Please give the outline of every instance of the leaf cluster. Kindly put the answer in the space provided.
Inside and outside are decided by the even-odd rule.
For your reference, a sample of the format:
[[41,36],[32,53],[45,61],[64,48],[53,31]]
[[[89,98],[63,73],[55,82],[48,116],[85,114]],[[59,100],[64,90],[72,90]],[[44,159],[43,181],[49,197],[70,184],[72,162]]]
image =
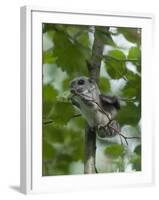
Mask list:
[[[95,26],[52,24],[45,24],[43,26],[43,46],[45,46],[42,53],[43,65],[43,150],[43,176],[56,175],[60,175],[76,173],[80,173],[81,169],[74,172],[71,171],[71,164],[79,161],[83,163],[84,157],[84,133],[85,121],[81,117],[75,118],[73,116],[77,115],[78,111],[74,108],[69,100],[69,84],[70,80],[78,76],[88,76],[87,65],[92,53],[92,48]],[[104,48],[109,50],[104,51],[102,57],[101,72],[99,86],[102,93],[116,95],[120,94],[121,98],[126,99],[124,105],[118,114],[117,119],[121,126],[129,125],[132,128],[139,128],[141,117],[141,30],[136,28],[123,28],[125,27],[116,28],[115,32],[111,31],[111,27],[106,27],[106,32],[102,32],[102,28],[98,27],[97,30],[97,36],[104,43]],[[113,144],[105,148],[104,154],[113,160],[121,171],[125,171],[127,165],[132,164],[132,170],[141,170],[141,145],[137,146],[133,151],[131,156],[129,156],[122,145],[118,144]],[[119,35],[122,35],[127,46],[126,49],[118,44],[117,39]],[[118,89],[118,92],[114,94],[114,87],[111,82],[122,82],[122,86],[117,85]],[[130,161],[126,164],[123,163],[125,158]],[[52,45],[47,46],[47,41],[51,41]],[[140,136],[140,131],[135,134]]]

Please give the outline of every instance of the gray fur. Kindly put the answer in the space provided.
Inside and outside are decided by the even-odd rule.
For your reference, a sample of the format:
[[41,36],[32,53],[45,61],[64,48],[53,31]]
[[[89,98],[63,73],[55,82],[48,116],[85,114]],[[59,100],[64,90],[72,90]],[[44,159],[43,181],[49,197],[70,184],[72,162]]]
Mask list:
[[117,111],[120,107],[119,100],[115,97],[106,96],[101,94],[99,89],[95,81],[94,80],[87,77],[78,77],[70,82],[70,90],[73,95],[71,99],[72,99],[73,106],[74,105],[78,108],[83,116],[86,120],[90,127],[95,128],[96,128],[99,137],[111,137],[116,135],[117,133],[112,129],[108,127],[108,123],[116,129],[120,130],[118,123],[113,119],[117,116]]

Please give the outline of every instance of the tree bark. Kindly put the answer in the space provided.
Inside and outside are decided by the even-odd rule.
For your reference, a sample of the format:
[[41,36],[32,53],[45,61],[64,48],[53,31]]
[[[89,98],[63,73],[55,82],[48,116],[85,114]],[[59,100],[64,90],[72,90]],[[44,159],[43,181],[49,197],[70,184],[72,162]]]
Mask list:
[[84,169],[84,173],[87,174],[96,173],[95,161],[96,149],[96,135],[95,130],[89,127],[87,123],[85,131],[85,154]]
[[[100,70],[101,62],[104,46],[103,41],[101,40],[99,32],[102,31],[102,33],[105,33],[106,31],[106,27],[95,27],[94,40],[93,46],[92,49],[92,55],[90,60],[88,63],[88,68],[89,76],[95,80],[98,85],[99,82]],[[85,149],[84,168],[84,172],[85,174],[89,174],[96,173],[96,134],[95,129],[88,126],[88,124],[86,125],[85,134]]]
[[92,54],[89,64],[88,62],[88,67],[89,75],[90,77],[96,80],[97,84],[99,83],[100,69],[102,56],[103,54],[104,44],[102,39],[101,38],[101,34],[107,33],[106,32],[108,28],[104,27],[97,27],[95,28],[94,37],[94,41],[92,49]]

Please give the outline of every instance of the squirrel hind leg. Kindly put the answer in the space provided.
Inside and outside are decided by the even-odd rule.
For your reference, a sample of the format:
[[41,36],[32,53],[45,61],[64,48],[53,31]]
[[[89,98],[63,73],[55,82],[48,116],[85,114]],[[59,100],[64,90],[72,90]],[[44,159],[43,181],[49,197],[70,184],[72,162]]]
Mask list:
[[103,138],[107,137],[108,138],[116,136],[120,131],[120,127],[118,123],[119,122],[117,122],[114,120],[112,121],[107,125],[105,126],[98,126],[97,131],[99,137]]

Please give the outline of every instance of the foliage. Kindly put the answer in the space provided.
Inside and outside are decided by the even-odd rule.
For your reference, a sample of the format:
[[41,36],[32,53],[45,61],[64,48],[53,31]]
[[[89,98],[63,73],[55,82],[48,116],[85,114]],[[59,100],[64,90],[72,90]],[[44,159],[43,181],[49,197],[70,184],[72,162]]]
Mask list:
[[[83,118],[79,117],[74,117],[78,114],[78,110],[73,107],[69,100],[69,83],[71,79],[81,75],[88,76],[87,67],[87,62],[89,61],[92,51],[92,47],[94,35],[94,26],[71,25],[55,24],[43,24],[43,156],[43,176],[56,175],[76,174],[83,173],[84,143],[84,132],[85,122]],[[141,30],[136,28],[123,28],[125,27],[115,28],[109,27],[104,34],[99,27],[98,32],[98,36],[105,46],[102,59],[101,72],[99,87],[103,94],[120,95],[124,102],[123,106],[119,112],[117,119],[122,128],[128,125],[127,133],[132,136],[140,136],[141,104],[141,51],[140,47],[141,43]],[[113,161],[109,170],[102,168],[102,172],[126,171],[128,165],[131,165],[131,171],[141,170],[141,145],[135,140],[131,140],[129,144],[134,147],[127,150],[129,148],[119,144],[111,144],[107,146],[103,141],[104,145],[103,155]],[[123,45],[118,42],[121,35],[124,37]],[[99,146],[103,144],[99,142]],[[112,83],[116,83],[114,86]]]
[[113,144],[109,146],[105,149],[105,154],[111,156],[111,157],[115,157],[122,156],[124,153],[124,149],[123,145],[117,144]]

